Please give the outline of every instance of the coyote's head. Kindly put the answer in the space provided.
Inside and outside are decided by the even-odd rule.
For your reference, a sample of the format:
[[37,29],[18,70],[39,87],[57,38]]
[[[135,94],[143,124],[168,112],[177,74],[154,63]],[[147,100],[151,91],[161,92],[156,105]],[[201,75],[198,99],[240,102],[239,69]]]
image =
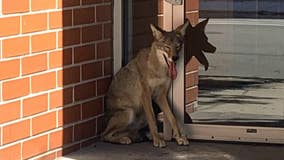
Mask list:
[[167,64],[169,72],[169,76],[171,79],[175,79],[177,77],[177,73],[175,65],[175,61],[177,61],[179,57],[179,53],[182,47],[184,39],[184,37],[186,33],[186,28],[188,27],[189,23],[190,22],[187,22],[182,25],[178,27],[174,30],[170,32],[165,31],[158,27],[151,24],[151,29],[153,34],[154,40],[152,46],[155,46],[158,54],[163,57],[164,62]]
[[[208,17],[207,19],[199,23],[195,26],[193,27],[189,22],[189,26],[186,31],[186,37],[185,44],[186,48],[185,57],[185,61],[186,63],[190,60],[192,56],[195,56],[200,63],[205,66],[205,70],[207,70],[209,66],[209,63],[203,52],[213,53],[216,51],[216,47],[212,45],[212,44],[208,42],[208,38],[205,33],[205,28],[209,20]],[[188,20],[187,20],[188,22],[190,21]]]

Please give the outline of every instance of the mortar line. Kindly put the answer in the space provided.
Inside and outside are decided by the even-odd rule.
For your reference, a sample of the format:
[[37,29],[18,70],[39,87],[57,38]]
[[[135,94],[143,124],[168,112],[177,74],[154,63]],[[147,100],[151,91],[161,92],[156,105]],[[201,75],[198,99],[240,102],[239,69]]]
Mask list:
[[2,18],[2,0],[1,0],[0,5],[0,15]]

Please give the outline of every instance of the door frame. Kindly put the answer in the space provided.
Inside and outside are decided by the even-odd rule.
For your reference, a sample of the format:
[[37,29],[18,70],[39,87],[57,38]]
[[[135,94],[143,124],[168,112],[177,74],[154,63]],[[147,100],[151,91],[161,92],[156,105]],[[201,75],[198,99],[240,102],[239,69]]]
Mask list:
[[[184,54],[183,49],[180,54],[180,59],[177,64],[178,74],[179,72],[177,79],[173,83],[171,90],[169,94],[169,99],[172,104],[174,113],[176,117],[183,132],[190,139],[222,141],[247,142],[267,143],[284,144],[284,128],[267,127],[249,126],[234,126],[220,125],[188,124],[184,124],[184,120],[185,102],[184,98],[185,94],[185,79]],[[117,31],[122,31],[113,33],[114,40],[113,45],[115,53],[114,54],[114,75],[122,66],[122,54],[123,56],[122,45],[123,36],[122,32],[123,12],[122,1],[113,1],[114,5],[114,22],[113,24]],[[182,5],[172,5],[164,0],[163,6],[164,8],[163,24],[165,30],[171,30],[175,28],[180,24],[184,23],[184,18],[185,13],[184,8],[184,1]],[[172,130],[170,126],[166,120],[164,127],[164,133],[165,139],[170,139],[172,136]],[[175,98],[172,98],[172,95],[175,95]]]

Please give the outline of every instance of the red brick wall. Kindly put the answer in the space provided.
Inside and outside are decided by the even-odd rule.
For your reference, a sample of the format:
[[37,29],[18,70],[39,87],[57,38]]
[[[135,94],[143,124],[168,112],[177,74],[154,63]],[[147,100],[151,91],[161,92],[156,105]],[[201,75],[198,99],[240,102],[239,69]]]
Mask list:
[[52,159],[90,144],[101,131],[101,126],[105,94],[112,74],[112,0],[2,0],[0,7],[0,160],[12,160],[33,158],[38,159]]
[[150,46],[152,42],[153,38],[152,33],[150,29],[150,25],[151,23],[157,25],[158,25],[158,19],[161,20],[160,16],[160,12],[162,12],[162,1],[164,0],[133,0],[132,2],[133,26],[132,24],[133,32],[132,38],[133,50],[134,55],[141,49]]
[[[194,108],[195,108],[197,104],[198,92],[198,62],[194,57],[186,64],[185,74],[186,72],[185,79],[185,106],[186,104],[185,108],[187,113],[191,113],[194,112]],[[185,3],[185,7],[186,14],[185,12],[186,18],[188,18],[189,19],[192,25],[196,25],[198,23],[199,15],[199,0],[186,0]]]

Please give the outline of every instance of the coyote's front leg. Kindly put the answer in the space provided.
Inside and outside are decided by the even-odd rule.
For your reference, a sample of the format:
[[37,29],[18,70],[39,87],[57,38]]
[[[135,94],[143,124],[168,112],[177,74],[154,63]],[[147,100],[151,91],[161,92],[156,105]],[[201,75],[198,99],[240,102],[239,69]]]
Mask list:
[[153,141],[153,145],[156,147],[164,147],[166,146],[166,142],[165,141],[158,133],[157,126],[154,113],[153,110],[151,98],[149,95],[150,94],[143,94],[142,97],[142,102],[143,108],[145,112],[147,122],[148,122],[150,133],[152,137]]
[[167,96],[166,94],[161,94],[156,98],[156,102],[159,106],[160,108],[164,113],[164,114],[169,121],[173,129],[174,133],[173,137],[174,137],[179,145],[189,145],[189,142],[185,136],[181,134],[181,132],[176,120],[176,119],[173,114],[168,103]]

